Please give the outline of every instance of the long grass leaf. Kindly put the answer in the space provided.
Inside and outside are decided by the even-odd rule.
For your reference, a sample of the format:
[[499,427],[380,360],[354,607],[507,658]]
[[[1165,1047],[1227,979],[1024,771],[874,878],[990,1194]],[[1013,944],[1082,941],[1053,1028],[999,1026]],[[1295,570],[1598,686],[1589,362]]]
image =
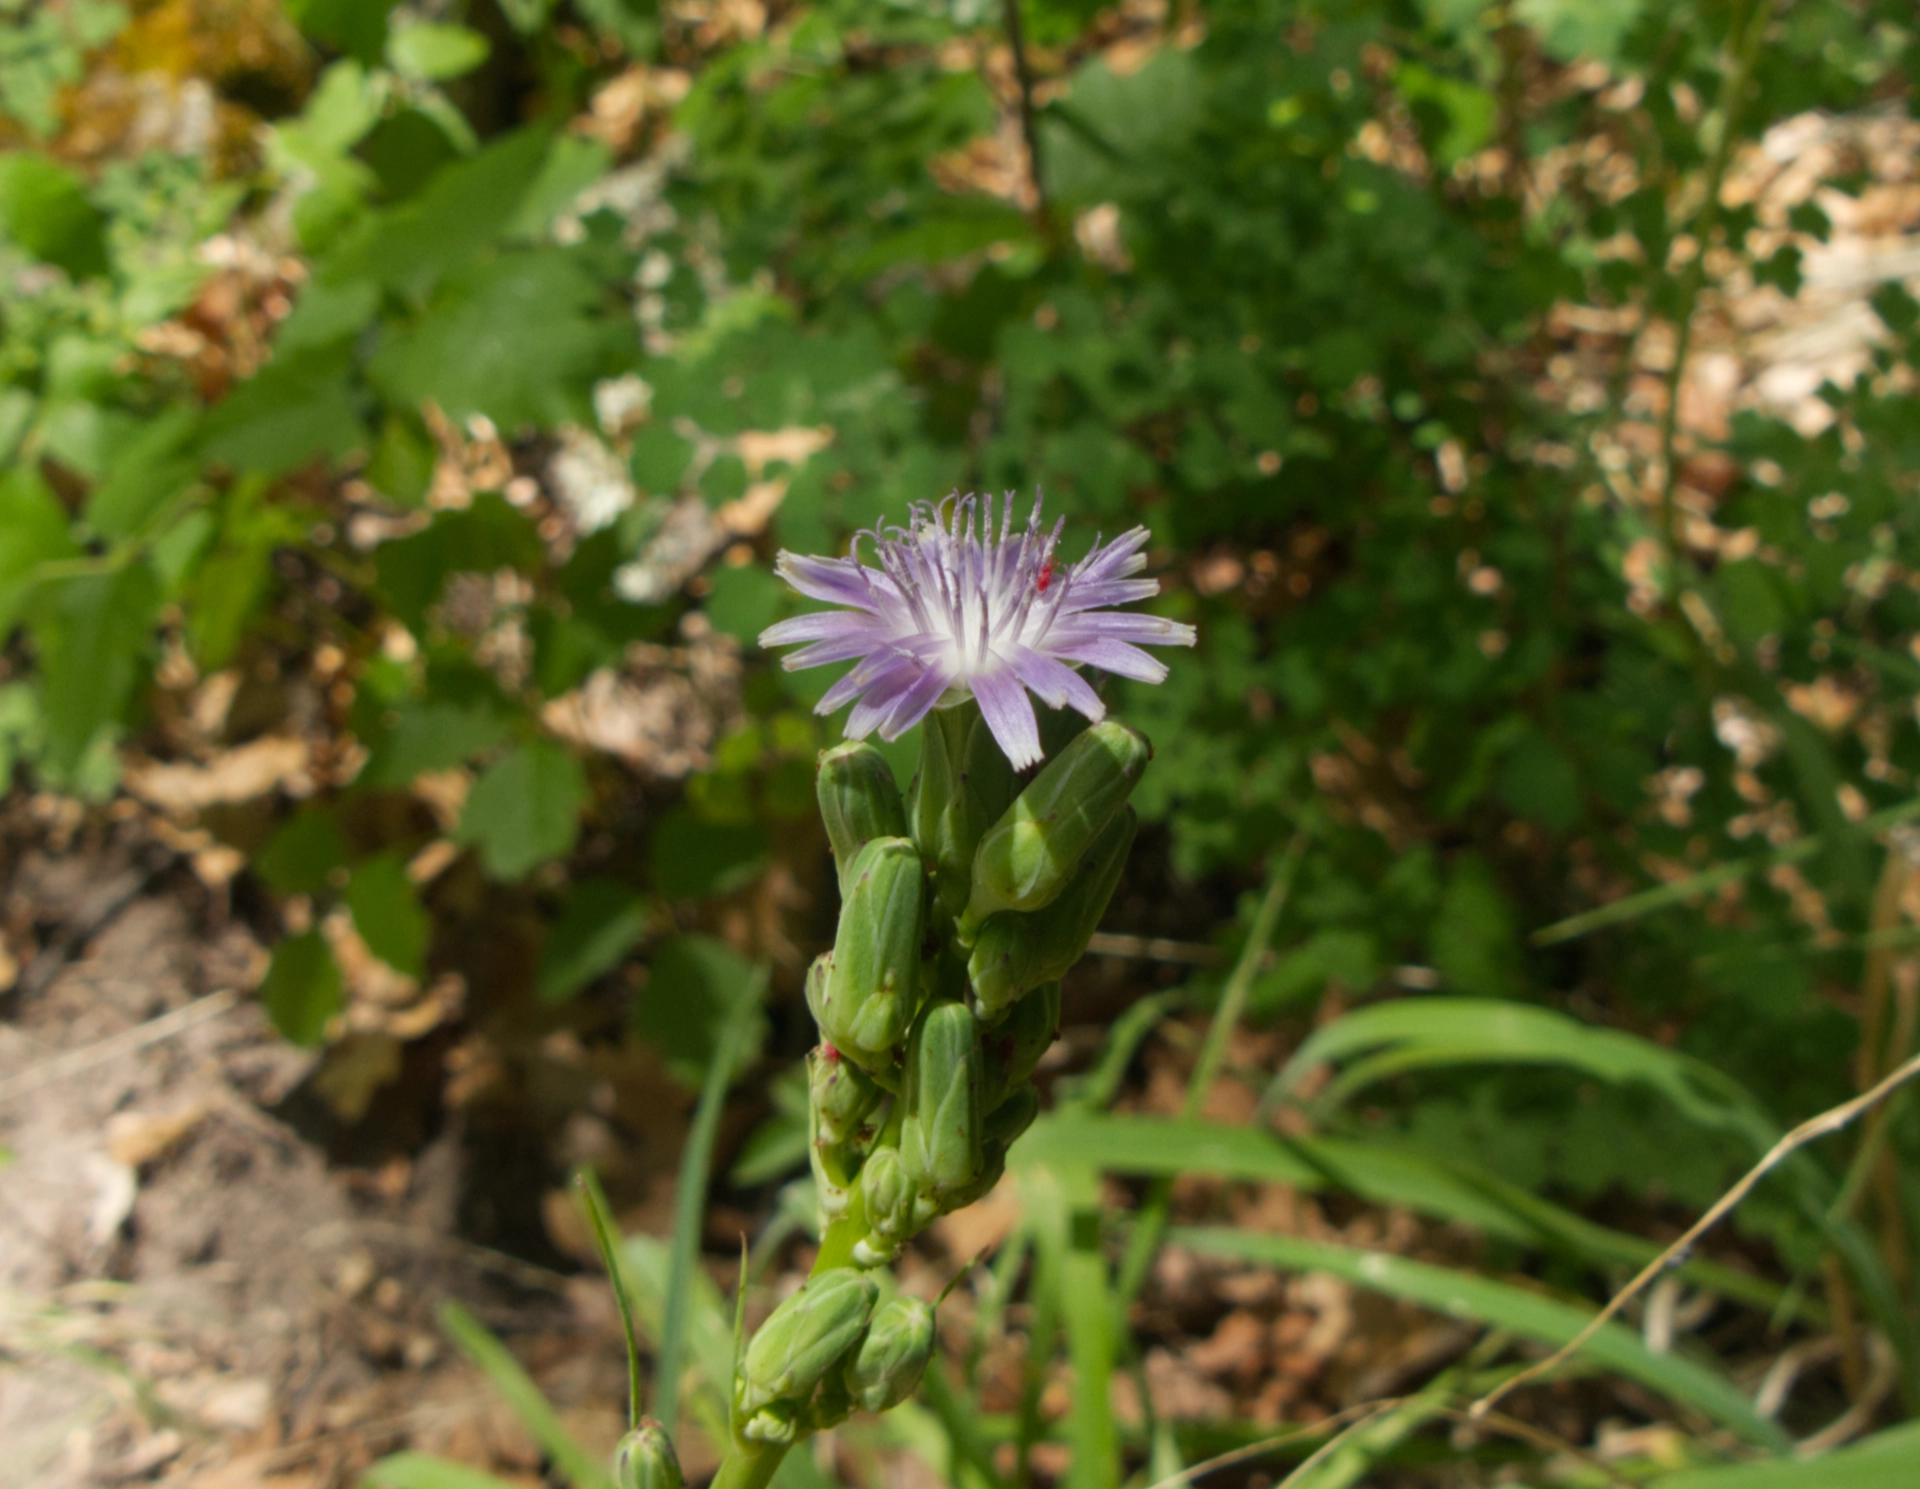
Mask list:
[[1859,1443],[1816,1458],[1800,1461],[1771,1461],[1687,1470],[1652,1479],[1652,1489],[1911,1489],[1920,1482],[1920,1423],[1894,1427]]
[[[718,1444],[728,1439],[728,1398],[732,1369],[732,1309],[705,1271],[697,1271],[688,1290],[686,1336],[689,1358],[695,1367],[691,1405],[702,1430]],[[672,1252],[669,1243],[655,1236],[633,1235],[622,1240],[619,1251],[623,1271],[641,1323],[650,1339],[657,1341],[664,1320]]]
[[[1543,927],[1530,935],[1533,945],[1544,947],[1569,940],[1704,896],[1726,884],[1739,882],[1769,867],[1802,862],[1818,856],[1826,846],[1826,838],[1816,835],[1803,838],[1770,855],[1716,865],[1683,879],[1649,889]],[[1856,842],[1920,816],[1920,798],[1872,815],[1851,827]]]
[[736,1069],[757,1029],[752,1013],[763,995],[767,974],[761,966],[748,986],[737,991],[734,1012],[722,1022],[719,1040],[710,1060],[682,1155],[675,1196],[675,1216],[664,1312],[657,1346],[653,1412],[670,1436],[677,1426],[680,1380],[684,1360],[693,1275],[697,1270],[712,1152],[725,1099]]
[[371,1465],[360,1481],[364,1489],[516,1489],[510,1482],[479,1470],[424,1453],[409,1452],[392,1455]]
[[[1573,1338],[1590,1320],[1594,1310],[1469,1273],[1393,1255],[1300,1238],[1195,1227],[1176,1229],[1169,1238],[1202,1253],[1286,1268],[1330,1273],[1355,1286],[1422,1305],[1449,1316],[1477,1321],[1555,1347]],[[1759,1416],[1744,1394],[1722,1375],[1677,1354],[1655,1355],[1632,1330],[1611,1323],[1595,1334],[1582,1353],[1587,1359],[1698,1411],[1759,1446],[1784,1452],[1790,1444],[1779,1426]]]
[[439,1316],[443,1328],[465,1355],[479,1367],[565,1479],[578,1489],[611,1489],[610,1478],[588,1452],[569,1434],[551,1405],[504,1344],[463,1306],[451,1300],[442,1305]]

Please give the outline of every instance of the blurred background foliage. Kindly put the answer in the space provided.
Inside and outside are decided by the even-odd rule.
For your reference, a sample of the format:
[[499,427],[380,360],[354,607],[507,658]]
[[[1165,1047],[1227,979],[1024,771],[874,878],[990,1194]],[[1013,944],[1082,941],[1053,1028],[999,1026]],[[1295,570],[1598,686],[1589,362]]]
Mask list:
[[[1166,613],[1198,625],[1202,644],[1159,689],[1113,684],[1110,701],[1158,747],[1138,801],[1146,825],[1096,962],[1069,990],[1068,1025],[1111,1025],[1107,1042],[1069,1051],[1083,1113],[1111,1102],[1151,1018],[1205,1021],[1282,845],[1304,842],[1275,938],[1234,1009],[1269,1063],[1235,1072],[1283,1128],[1447,1173],[1494,1266],[1591,1296],[1646,1236],[1705,1206],[1784,1126],[1861,1088],[1911,1053],[1920,1016],[1907,822],[1920,762],[1920,423],[1914,405],[1916,170],[1913,9],[1887,0],[1214,0],[1199,2],[646,0],[0,0],[0,780],[103,822],[139,815],[272,950],[260,995],[289,1039],[328,1047],[355,1092],[398,1079],[398,1050],[470,1051],[478,1029],[528,1083],[539,1038],[641,1036],[695,1090],[754,962],[772,969],[762,1071],[787,1069],[808,1037],[797,983],[834,914],[810,784],[826,675],[782,673],[752,641],[795,603],[770,574],[774,550],[842,551],[851,533],[953,489],[1042,491],[1074,544],[1144,522]],[[1917,1404],[1914,1119],[1901,1114],[1761,1190],[1737,1220],[1742,1266],[1792,1287],[1774,1322],[1838,1319],[1856,1432]],[[762,1208],[805,1151],[778,1081],[725,1147],[732,1204]],[[1059,1123],[1039,1129],[1084,1210],[1097,1170],[1152,1174],[1143,1138]],[[1107,1438],[1081,1401],[1069,1481],[1095,1486],[1199,1442]],[[1357,1164],[1290,1180],[1422,1207]],[[1035,1222],[1041,1270],[1071,1276],[1086,1247]],[[1063,1303],[1078,1374],[1119,1368],[1099,1351]],[[1319,1027],[1311,1069],[1280,1058]]]

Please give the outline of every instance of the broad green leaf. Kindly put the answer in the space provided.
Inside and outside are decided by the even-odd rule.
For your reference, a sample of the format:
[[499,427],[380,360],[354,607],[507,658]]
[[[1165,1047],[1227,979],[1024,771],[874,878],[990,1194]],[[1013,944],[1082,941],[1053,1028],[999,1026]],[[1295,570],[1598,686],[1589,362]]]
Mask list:
[[677,808],[660,820],[651,838],[650,861],[657,889],[671,899],[698,899],[731,892],[751,882],[763,868],[770,847],[765,829],[757,822],[714,822],[705,820],[689,808]]
[[432,932],[432,919],[421,905],[400,854],[384,853],[361,864],[354,871],[345,891],[345,901],[353,916],[355,929],[371,951],[396,971],[419,979],[424,973],[425,954]]
[[458,1302],[449,1300],[440,1307],[440,1323],[457,1346],[487,1377],[496,1392],[520,1420],[573,1489],[612,1489],[609,1476],[568,1431],[550,1404],[504,1344]]
[[0,230],[29,254],[62,269],[77,279],[108,272],[104,215],[90,202],[81,179],[49,158],[23,149],[0,153]]
[[429,699],[402,705],[390,730],[374,747],[357,783],[371,787],[405,788],[422,774],[454,768],[505,741],[513,733],[513,720],[485,702],[463,703],[439,702]]
[[151,642],[159,593],[152,573],[143,563],[133,562],[114,569],[79,574],[42,584],[34,594],[29,616],[41,677],[48,766],[63,773],[76,769],[89,749],[120,726],[138,680],[141,661]]
[[428,22],[414,22],[393,30],[387,40],[387,55],[396,72],[410,78],[439,81],[459,77],[479,66],[490,54],[490,45],[484,36],[463,26]]
[[146,426],[113,462],[102,482],[89,494],[84,511],[86,524],[96,533],[112,542],[128,539],[139,533],[170,499],[191,485],[198,476],[198,462],[182,451],[199,424],[198,410],[183,406],[166,410]]
[[690,1085],[699,1085],[718,1052],[725,1047],[729,1025],[744,1018],[752,1024],[754,1036],[741,1058],[750,1058],[764,1032],[764,1020],[757,1007],[741,1010],[739,989],[752,983],[755,968],[723,941],[708,935],[685,934],[667,937],[650,951],[647,983],[634,1003],[633,1024],[635,1032],[661,1050],[675,1074]]
[[275,951],[260,990],[261,999],[275,1027],[293,1044],[315,1047],[324,1040],[329,1021],[345,1006],[341,971],[324,937],[316,929],[282,941]]
[[379,595],[394,615],[415,632],[425,628],[427,610],[439,599],[448,575],[459,572],[491,573],[501,568],[532,569],[543,557],[543,547],[531,521],[497,494],[478,495],[468,509],[438,513],[431,525],[406,537],[381,544],[374,554]]
[[282,894],[317,894],[329,886],[333,873],[348,859],[348,845],[333,813],[311,805],[303,807],[273,835],[254,860],[253,867],[268,883]]
[[[1327,1272],[1357,1287],[1413,1302],[1454,1318],[1471,1320],[1555,1347],[1568,1343],[1590,1320],[1594,1310],[1507,1283],[1395,1255],[1294,1237],[1203,1227],[1175,1227],[1168,1240],[1204,1254],[1294,1270]],[[1783,1452],[1790,1443],[1778,1425],[1758,1416],[1746,1395],[1723,1375],[1679,1353],[1654,1355],[1635,1332],[1611,1322],[1597,1332],[1578,1358],[1615,1372],[1701,1413],[1759,1446]]]
[[336,457],[364,444],[365,437],[349,382],[351,351],[346,343],[303,349],[276,358],[250,380],[241,384],[208,415],[205,451],[209,458],[261,475],[281,474],[321,455]]
[[1518,0],[1515,9],[1518,18],[1536,30],[1547,53],[1564,63],[1593,57],[1610,65],[1620,62],[1622,43],[1640,16],[1645,0]]
[[17,465],[0,472],[0,641],[11,633],[29,597],[38,565],[71,557],[76,551],[64,511],[37,471],[28,465]]
[[565,855],[572,848],[589,795],[585,775],[577,761],[559,745],[540,738],[515,747],[488,768],[473,785],[454,835],[456,841],[474,847],[488,876],[504,880],[518,879],[543,863]]
[[578,883],[569,896],[542,955],[537,976],[537,990],[542,1001],[551,1003],[564,1000],[618,965],[645,934],[649,916],[644,900],[628,886],[611,880],[591,879]]
[[395,400],[408,405],[432,402],[457,419],[484,413],[504,432],[580,419],[587,413],[591,384],[613,342],[622,337],[601,312],[604,290],[571,254],[549,250],[511,254],[447,282],[417,326],[392,334],[369,363],[370,376]]

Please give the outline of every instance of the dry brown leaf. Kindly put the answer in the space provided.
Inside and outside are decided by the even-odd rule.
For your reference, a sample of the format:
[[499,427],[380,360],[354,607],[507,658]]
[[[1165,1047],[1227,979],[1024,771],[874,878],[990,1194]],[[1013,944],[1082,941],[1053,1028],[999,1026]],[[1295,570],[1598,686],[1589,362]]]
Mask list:
[[281,789],[297,796],[307,794],[311,783],[307,776],[311,751],[305,740],[286,736],[267,736],[222,753],[205,765],[128,761],[123,772],[127,791],[150,806],[178,817],[189,817],[210,806],[248,802]]
[[200,1125],[210,1109],[204,1100],[194,1100],[167,1111],[128,1111],[116,1113],[105,1122],[105,1137],[108,1154],[118,1163],[136,1170],[158,1160],[177,1147]]

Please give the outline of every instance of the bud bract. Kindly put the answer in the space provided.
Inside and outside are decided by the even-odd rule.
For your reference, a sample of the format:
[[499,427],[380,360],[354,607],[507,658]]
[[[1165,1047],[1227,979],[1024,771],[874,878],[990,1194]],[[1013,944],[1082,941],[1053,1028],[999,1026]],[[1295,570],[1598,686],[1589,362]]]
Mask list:
[[855,1063],[842,1057],[837,1048],[828,1042],[807,1054],[809,1084],[809,1111],[815,1126],[813,1141],[837,1146],[857,1139],[865,1121],[878,1102],[882,1091]]
[[1143,735],[1109,719],[1086,730],[1045,766],[981,840],[973,861],[970,895],[962,919],[962,933],[976,931],[988,915],[1007,910],[1030,912],[1051,904],[1070,884],[1083,857],[1125,801],[1152,753]]
[[741,1416],[750,1419],[775,1403],[803,1405],[821,1379],[859,1341],[877,1300],[877,1286],[871,1278],[851,1267],[839,1267],[816,1274],[778,1306],[747,1345],[735,1385],[736,1405]]
[[869,1412],[882,1413],[905,1401],[919,1385],[932,1353],[935,1340],[933,1307],[919,1299],[899,1295],[877,1308],[866,1336],[846,1368],[846,1386],[855,1403]]
[[683,1474],[671,1439],[659,1423],[648,1418],[622,1438],[614,1452],[614,1489],[683,1489]]
[[1061,1009],[1060,983],[1045,983],[1020,1000],[998,1026],[983,1031],[984,1070],[983,1099],[987,1110],[992,1111],[1014,1090],[1025,1084],[1058,1035]]
[[843,897],[847,892],[853,864],[860,850],[871,840],[881,837],[905,837],[908,831],[905,806],[889,764],[876,748],[863,741],[849,741],[821,754],[816,779],[817,799],[835,859]]
[[855,1257],[863,1265],[873,1265],[890,1258],[913,1231],[915,1187],[895,1147],[880,1147],[870,1154],[860,1172],[859,1183],[869,1235],[856,1244]]
[[833,953],[810,970],[807,987],[808,1001],[825,1040],[870,1071],[892,1065],[894,1048],[904,1038],[921,1001],[922,982],[920,956],[924,925],[924,872],[917,852],[906,838],[890,837],[871,840],[855,859],[852,881],[842,909]]
[[1023,1134],[1036,1118],[1040,1109],[1038,1093],[1031,1084],[1022,1084],[1009,1093],[988,1115],[984,1129],[985,1137],[1005,1147],[1009,1146]]
[[923,1200],[940,1198],[972,1181],[978,1171],[980,1154],[982,1069],[978,1020],[963,1002],[943,1002],[929,1007],[916,1024],[910,1038],[904,1091],[905,1113],[900,1142],[902,1163]]
[[971,1182],[944,1198],[942,1208],[949,1213],[965,1208],[983,1198],[997,1185],[1004,1174],[1007,1152],[1005,1144],[988,1138],[982,1145],[980,1167],[976,1176]]
[[924,721],[921,764],[914,782],[911,809],[912,835],[930,866],[939,903],[949,917],[960,914],[971,891],[972,861],[979,840],[1004,813],[1014,797],[1017,778],[974,702],[931,712]]

